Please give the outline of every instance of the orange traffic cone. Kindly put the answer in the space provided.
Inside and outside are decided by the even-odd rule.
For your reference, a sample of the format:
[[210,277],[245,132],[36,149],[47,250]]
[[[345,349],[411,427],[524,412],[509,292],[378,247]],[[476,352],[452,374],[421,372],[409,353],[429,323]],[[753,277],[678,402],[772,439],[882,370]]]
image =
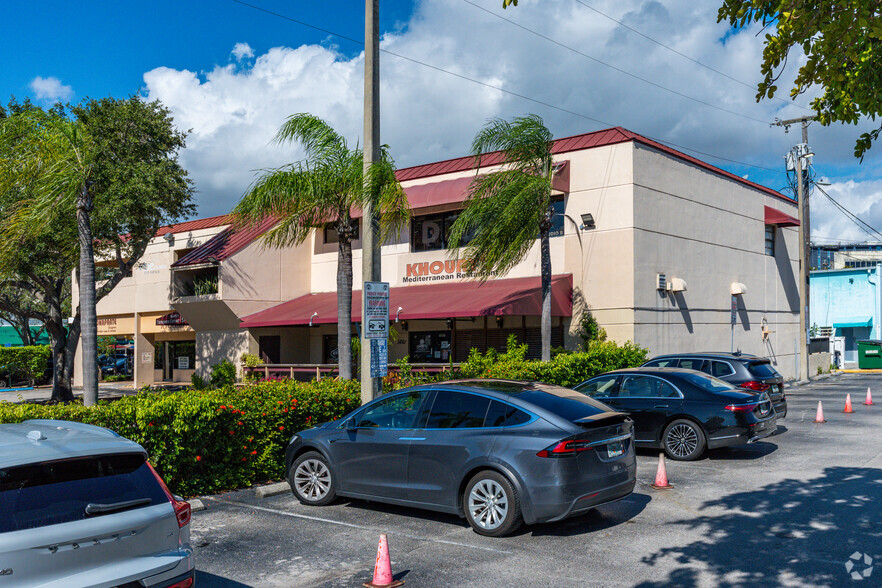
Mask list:
[[852,404],[850,396],[850,392],[847,396],[846,400],[845,409],[842,411],[845,413],[853,413]]
[[669,489],[673,487],[668,481],[665,464],[665,457],[664,453],[660,453],[657,472],[655,481],[650,487],[657,489]]
[[821,401],[819,401],[815,420],[812,422],[817,423],[826,423],[823,412],[822,405]]
[[362,584],[367,588],[394,588],[403,585],[405,582],[401,580],[394,580],[391,569],[391,564],[388,546],[387,536],[385,533],[380,535],[379,543],[375,567],[372,581]]
[[872,400],[871,391],[869,387],[868,386],[866,400],[863,405],[872,405],[874,404]]

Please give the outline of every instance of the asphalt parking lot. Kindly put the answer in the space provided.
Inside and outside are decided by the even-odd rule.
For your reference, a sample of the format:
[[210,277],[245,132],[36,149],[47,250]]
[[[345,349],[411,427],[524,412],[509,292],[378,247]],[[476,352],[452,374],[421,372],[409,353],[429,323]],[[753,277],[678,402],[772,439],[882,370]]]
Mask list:
[[[523,527],[513,536],[495,540],[478,536],[458,517],[367,502],[342,500],[321,509],[300,505],[290,493],[257,500],[252,489],[203,498],[208,510],[194,513],[192,527],[199,587],[359,586],[371,578],[380,533],[388,533],[394,575],[411,586],[750,586],[755,585],[820,586],[853,583],[858,586],[882,586],[882,569],[860,580],[852,579],[845,565],[854,553],[863,556],[848,569],[857,574],[869,568],[863,555],[882,563],[882,374],[844,374],[788,390],[789,414],[779,425],[779,434],[750,446],[712,451],[698,462],[668,462],[667,472],[674,489],[659,491],[649,488],[656,474],[657,454],[647,451],[638,453],[638,483],[634,493],[626,499],[561,523]],[[818,399],[823,401],[827,424],[813,424]],[[878,392],[875,406],[863,406],[867,386]],[[846,392],[852,395],[855,414],[842,414]]]

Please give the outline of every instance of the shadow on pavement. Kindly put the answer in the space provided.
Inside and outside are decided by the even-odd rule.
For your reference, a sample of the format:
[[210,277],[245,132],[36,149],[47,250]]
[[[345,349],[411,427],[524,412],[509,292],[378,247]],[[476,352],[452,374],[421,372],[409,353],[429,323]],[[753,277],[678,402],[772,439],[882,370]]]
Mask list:
[[[523,526],[511,536],[531,535],[536,536],[569,536],[586,534],[617,526],[631,520],[643,511],[651,500],[650,496],[636,492],[623,499],[591,510],[583,514],[558,522]],[[343,499],[346,507],[404,516],[425,521],[431,521],[463,528],[470,528],[466,520],[454,515],[414,508],[360,500]]]
[[245,584],[209,573],[203,571],[197,570],[195,576],[196,580],[195,584],[201,588],[253,588],[249,585]]
[[[655,553],[642,559],[643,563],[652,566],[668,559],[680,567],[657,581],[638,584],[642,588],[680,586],[712,585],[726,588],[749,585],[833,585],[852,581],[845,565],[853,553],[865,554],[877,561],[882,557],[882,528],[878,523],[881,508],[878,499],[882,492],[882,470],[871,468],[829,467],[820,476],[807,480],[789,479],[757,488],[753,491],[731,494],[703,504],[698,511],[725,508],[724,514],[708,514],[668,524],[682,528],[685,536],[697,538],[684,546],[662,547]],[[867,565],[859,562],[852,565],[852,570],[863,573]]]

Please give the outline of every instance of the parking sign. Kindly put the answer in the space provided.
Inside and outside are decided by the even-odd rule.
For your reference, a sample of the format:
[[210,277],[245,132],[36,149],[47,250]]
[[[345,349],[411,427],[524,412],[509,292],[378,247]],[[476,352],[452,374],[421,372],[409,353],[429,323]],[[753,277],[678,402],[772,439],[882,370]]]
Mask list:
[[365,282],[363,292],[363,320],[364,336],[368,339],[387,339],[389,332],[388,322],[389,310],[389,284],[385,282]]

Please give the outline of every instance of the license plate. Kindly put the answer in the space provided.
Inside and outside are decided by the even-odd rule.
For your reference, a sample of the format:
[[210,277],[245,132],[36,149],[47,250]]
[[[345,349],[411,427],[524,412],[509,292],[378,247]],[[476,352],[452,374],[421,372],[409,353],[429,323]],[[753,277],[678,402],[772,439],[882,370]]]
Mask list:
[[623,454],[624,450],[624,446],[622,441],[618,441],[611,443],[607,444],[608,457],[611,458],[619,456]]

